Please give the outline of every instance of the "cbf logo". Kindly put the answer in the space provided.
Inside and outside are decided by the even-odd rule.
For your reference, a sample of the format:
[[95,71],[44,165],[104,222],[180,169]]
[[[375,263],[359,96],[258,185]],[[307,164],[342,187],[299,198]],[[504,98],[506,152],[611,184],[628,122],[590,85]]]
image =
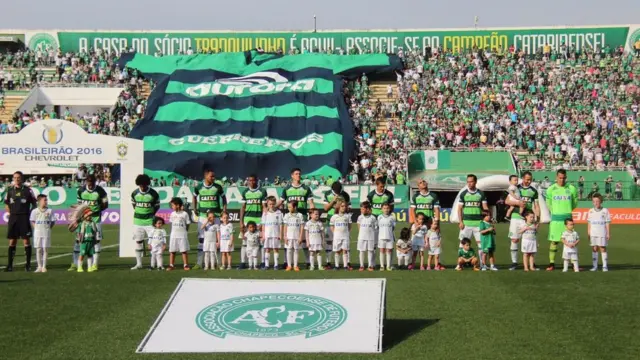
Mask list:
[[125,159],[128,153],[128,146],[126,142],[122,141],[121,141],[116,144],[118,157],[120,159]]
[[277,293],[272,293],[232,298],[210,305],[199,312],[195,320],[196,324],[202,331],[219,338],[224,338],[229,335],[252,338],[268,338],[302,336],[309,338],[320,336],[335,330],[344,324],[347,318],[347,310],[336,302],[320,297],[299,294]]
[[62,123],[54,127],[52,126],[43,125],[44,129],[42,133],[43,140],[50,145],[55,145],[61,142],[63,138]]

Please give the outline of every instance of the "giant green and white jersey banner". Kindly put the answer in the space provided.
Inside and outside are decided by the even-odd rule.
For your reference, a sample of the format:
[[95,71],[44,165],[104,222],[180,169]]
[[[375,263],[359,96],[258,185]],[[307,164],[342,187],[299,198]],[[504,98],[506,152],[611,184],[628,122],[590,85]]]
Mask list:
[[175,55],[186,52],[190,49],[194,51],[238,52],[260,47],[266,51],[305,49],[324,52],[340,48],[348,53],[358,52],[395,53],[401,48],[405,50],[417,48],[423,50],[427,47],[456,51],[475,47],[485,49],[506,49],[512,46],[527,53],[533,53],[546,43],[558,50],[563,43],[581,50],[590,47],[601,49],[606,46],[615,47],[622,46],[629,50],[633,49],[633,45],[640,37],[640,25],[589,26],[569,27],[495,28],[430,29],[416,30],[411,29],[354,31],[345,30],[310,32],[306,31],[270,32],[178,31],[63,31],[14,30],[1,32],[24,36],[27,45],[32,49],[61,49],[65,51],[85,51],[98,48],[111,52],[122,53],[132,49],[143,54]]
[[359,76],[364,73],[391,72],[402,69],[400,58],[394,55],[376,54],[345,56],[321,54],[283,55],[252,50],[244,52],[157,57],[135,53],[121,55],[118,65],[132,67],[159,83],[150,95],[143,120],[137,123],[131,133],[131,137],[144,140],[145,168],[151,171],[173,173],[194,178],[200,177],[205,168],[214,169],[219,176],[243,178],[254,172],[269,178],[288,176],[293,168],[300,168],[305,175],[340,177],[347,172],[354,146],[353,127],[342,91],[343,79]]

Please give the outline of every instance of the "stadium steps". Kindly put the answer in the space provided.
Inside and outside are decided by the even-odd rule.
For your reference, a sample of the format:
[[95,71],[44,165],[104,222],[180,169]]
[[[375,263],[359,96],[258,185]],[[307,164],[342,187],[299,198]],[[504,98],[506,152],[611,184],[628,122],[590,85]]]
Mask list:
[[[374,83],[370,84],[371,97],[370,98],[370,104],[376,104],[378,99],[383,105],[389,103],[397,101],[397,92],[398,90],[396,81],[381,81]],[[378,137],[387,131],[387,120],[383,117],[378,117],[376,120],[376,136]],[[393,95],[390,99],[387,95],[387,85],[391,85],[393,89]]]
[[4,109],[0,109],[0,122],[4,123],[8,123],[13,117],[13,115],[16,110],[29,93],[30,92],[7,92],[4,98]]

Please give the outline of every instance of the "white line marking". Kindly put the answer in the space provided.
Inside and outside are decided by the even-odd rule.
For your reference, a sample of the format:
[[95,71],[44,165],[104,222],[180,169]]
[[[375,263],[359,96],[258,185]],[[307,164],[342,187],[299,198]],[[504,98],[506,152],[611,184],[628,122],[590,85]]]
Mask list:
[[[53,256],[47,258],[47,261],[53,259],[61,258],[64,257],[68,257],[73,255],[73,253],[64,253],[66,254],[61,254]],[[102,247],[102,249],[112,248],[115,247],[119,246],[119,244],[114,244],[110,245]],[[27,263],[25,262],[20,262],[22,263],[17,263],[13,265],[15,266],[25,265]],[[2,269],[6,268],[6,266],[1,266],[0,269]]]

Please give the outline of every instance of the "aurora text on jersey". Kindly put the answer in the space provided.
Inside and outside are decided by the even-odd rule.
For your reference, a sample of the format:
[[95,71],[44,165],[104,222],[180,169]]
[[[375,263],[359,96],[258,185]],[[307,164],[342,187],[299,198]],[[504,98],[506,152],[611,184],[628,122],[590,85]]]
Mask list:
[[194,196],[197,201],[197,211],[199,217],[207,217],[207,212],[212,211],[215,215],[218,218],[227,202],[223,187],[215,182],[209,186],[205,185],[204,182],[194,188]]
[[[534,212],[534,206],[535,202],[537,202],[539,197],[538,192],[536,189],[530,186],[526,187],[522,185],[518,185],[518,189],[520,193],[521,200],[525,202],[525,210]],[[519,211],[514,211],[512,214],[512,218],[517,219],[523,219]]]
[[266,189],[258,187],[254,189],[247,188],[241,193],[242,199],[241,201],[244,208],[243,221],[245,224],[250,221],[254,221],[256,224],[260,224],[267,196]]
[[481,190],[477,189],[475,191],[465,190],[460,194],[459,201],[460,206],[462,206],[462,221],[464,222],[465,226],[478,227],[483,218],[482,214],[483,208],[483,204],[487,201],[484,193]]
[[402,69],[401,60],[394,55],[376,54],[345,56],[322,54],[283,55],[253,51],[246,52],[163,57],[148,56],[137,53],[123,54],[118,65],[136,69],[158,83],[149,98],[144,118],[137,123],[131,134],[132,138],[144,139],[146,169],[197,177],[204,168],[216,168],[220,176],[245,178],[249,169],[260,169],[261,176],[271,178],[288,175],[291,168],[300,167],[305,175],[341,177],[348,169],[348,159],[354,148],[353,126],[342,93],[343,79],[360,76],[364,73],[391,72]]
[[134,225],[145,226],[149,226],[153,225],[153,219],[160,206],[160,201],[159,194],[154,189],[150,188],[145,192],[139,189],[132,192],[131,199],[134,210]]
[[382,193],[379,193],[375,190],[371,191],[367,196],[368,201],[371,203],[372,213],[375,217],[382,214],[382,207],[385,203],[390,204],[391,208],[390,210],[393,212],[394,201],[394,195],[389,190],[385,189]]
[[440,207],[439,199],[437,195],[432,192],[423,193],[419,192],[416,192],[411,200],[411,207],[415,209],[415,213],[416,215],[421,213],[428,217],[433,218],[435,213],[434,209]]
[[308,204],[309,199],[313,196],[313,194],[310,188],[301,184],[297,186],[289,185],[282,189],[281,198],[287,203],[295,200],[298,204],[298,210],[302,215],[306,217],[309,209]]
[[77,196],[78,204],[86,204],[92,212],[92,221],[99,223],[101,222],[101,215],[102,211],[108,208],[108,197],[106,191],[102,187],[98,186],[94,186],[94,188],[90,190],[85,186],[82,187],[77,190]]

